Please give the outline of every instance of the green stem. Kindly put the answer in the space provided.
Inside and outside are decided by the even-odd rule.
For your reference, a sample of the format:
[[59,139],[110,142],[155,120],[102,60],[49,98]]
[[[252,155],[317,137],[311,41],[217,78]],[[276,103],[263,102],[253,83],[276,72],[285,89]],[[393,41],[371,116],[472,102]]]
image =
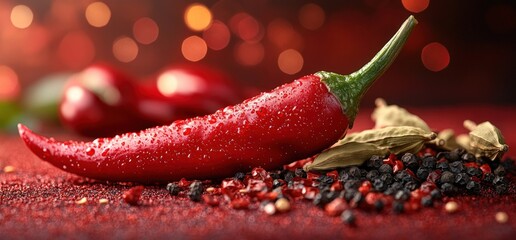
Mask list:
[[357,71],[348,75],[342,75],[330,72],[323,71],[316,73],[328,87],[330,91],[338,98],[349,121],[349,127],[351,128],[357,114],[360,101],[362,97],[373,83],[377,79],[385,72],[401,50],[412,30],[417,23],[417,20],[411,15],[403,24],[396,33],[374,57],[372,60]]

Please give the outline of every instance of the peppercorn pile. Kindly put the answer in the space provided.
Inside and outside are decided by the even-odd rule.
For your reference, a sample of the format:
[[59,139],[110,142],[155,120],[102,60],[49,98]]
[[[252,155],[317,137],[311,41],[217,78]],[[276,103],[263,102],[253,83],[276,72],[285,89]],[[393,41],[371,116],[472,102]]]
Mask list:
[[443,151],[437,152],[431,148],[426,148],[417,154],[406,153],[399,156],[392,154],[385,156],[374,155],[362,165],[349,167],[324,173],[306,172],[300,167],[312,159],[300,161],[287,166],[281,171],[268,172],[261,168],[255,168],[249,173],[236,173],[234,177],[222,180],[221,184],[215,184],[209,181],[204,182],[183,180],[170,183],[165,187],[172,196],[186,197],[196,202],[203,202],[211,206],[228,205],[235,209],[259,209],[270,215],[291,210],[291,205],[301,201],[310,201],[331,216],[340,216],[345,223],[353,224],[355,220],[353,212],[361,210],[382,213],[399,213],[418,210],[424,207],[434,207],[434,202],[442,202],[443,196],[478,195],[481,191],[492,192],[502,195],[508,192],[509,182],[506,175],[515,171],[514,160],[510,159],[494,161],[478,158],[462,149],[458,148],[451,151]]

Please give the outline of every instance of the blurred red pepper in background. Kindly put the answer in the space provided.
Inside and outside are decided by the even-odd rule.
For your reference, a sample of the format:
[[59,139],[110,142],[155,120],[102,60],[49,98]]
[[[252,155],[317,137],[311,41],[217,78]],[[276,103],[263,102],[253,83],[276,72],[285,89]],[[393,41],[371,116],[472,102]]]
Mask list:
[[143,118],[150,120],[157,125],[169,124],[175,120],[210,114],[223,107],[235,104],[239,102],[246,97],[241,94],[239,89],[229,77],[222,72],[204,65],[198,64],[181,64],[167,67],[155,76],[143,82],[138,88],[139,100],[137,110]]
[[140,84],[125,74],[107,65],[95,64],[72,76],[66,86],[59,107],[59,113],[62,124],[74,131],[84,136],[97,137],[111,136],[122,133],[141,130],[152,126],[169,124],[175,120],[210,114],[223,107],[237,103],[245,97],[240,95],[238,89],[229,78],[217,70],[201,65],[180,65],[168,67],[155,76]]
[[117,70],[107,65],[96,64],[85,69],[81,72],[73,75],[68,81],[65,87],[62,98],[59,104],[59,116],[62,124],[74,131],[82,135],[94,137],[113,135],[127,130],[132,131],[146,127],[150,124],[142,121],[134,107],[138,103],[137,94],[137,90],[133,80],[128,76]]

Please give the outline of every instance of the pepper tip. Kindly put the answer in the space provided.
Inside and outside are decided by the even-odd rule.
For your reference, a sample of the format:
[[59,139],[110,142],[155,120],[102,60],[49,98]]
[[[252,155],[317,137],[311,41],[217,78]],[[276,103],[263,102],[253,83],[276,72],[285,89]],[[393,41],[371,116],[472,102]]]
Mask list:
[[17,125],[18,131],[20,136],[24,135],[25,132],[28,128],[24,125],[22,123],[18,123]]
[[410,15],[409,17],[409,21],[410,20],[414,22],[414,24],[418,24],[418,20],[413,16],[415,15]]

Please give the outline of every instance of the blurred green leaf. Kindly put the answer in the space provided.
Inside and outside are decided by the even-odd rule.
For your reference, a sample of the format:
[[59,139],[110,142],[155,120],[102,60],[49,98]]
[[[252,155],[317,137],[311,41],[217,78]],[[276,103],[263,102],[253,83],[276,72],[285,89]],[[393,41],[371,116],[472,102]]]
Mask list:
[[14,127],[16,127],[17,121],[21,116],[22,111],[18,104],[14,102],[0,101],[0,129],[3,133],[4,132],[8,130],[12,130],[14,125]]
[[39,81],[25,90],[23,98],[23,107],[26,113],[38,119],[56,121],[58,120],[58,108],[60,99],[61,99],[64,87],[71,74],[69,73],[60,73],[47,76],[39,80]]

